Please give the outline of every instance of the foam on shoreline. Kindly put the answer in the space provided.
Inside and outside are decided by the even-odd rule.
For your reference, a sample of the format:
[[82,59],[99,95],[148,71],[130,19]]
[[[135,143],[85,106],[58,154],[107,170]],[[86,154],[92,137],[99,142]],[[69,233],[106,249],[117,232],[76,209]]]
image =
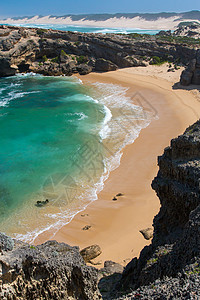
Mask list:
[[[121,159],[123,152],[123,148],[127,145],[133,143],[138,136],[142,128],[144,128],[149,125],[153,116],[150,114],[144,114],[143,108],[133,104],[131,99],[127,95],[127,91],[128,89],[118,85],[110,84],[105,84],[96,82],[98,83],[93,84],[94,88],[91,97],[88,97],[88,101],[94,101],[100,103],[102,106],[105,117],[99,129],[99,134],[103,144],[105,155],[103,162],[104,164],[104,171],[102,175],[98,180],[86,185],[84,181],[79,183],[78,202],[68,207],[63,206],[61,210],[56,212],[53,211],[53,207],[49,209],[45,207],[41,215],[39,211],[37,213],[37,220],[31,220],[34,229],[23,234],[15,232],[15,237],[24,241],[33,243],[38,236],[46,232],[50,232],[52,237],[65,225],[71,222],[74,217],[81,211],[85,210],[87,206],[98,198],[98,193],[103,190],[104,182],[108,179],[110,172],[117,168],[120,164]],[[29,220],[30,207],[25,213],[25,217],[29,223]],[[49,221],[47,223],[43,222],[42,215]],[[79,115],[79,119],[86,117],[82,115]],[[114,143],[109,141],[114,138]],[[77,78],[76,81],[82,84]],[[38,220],[39,227],[36,226]]]

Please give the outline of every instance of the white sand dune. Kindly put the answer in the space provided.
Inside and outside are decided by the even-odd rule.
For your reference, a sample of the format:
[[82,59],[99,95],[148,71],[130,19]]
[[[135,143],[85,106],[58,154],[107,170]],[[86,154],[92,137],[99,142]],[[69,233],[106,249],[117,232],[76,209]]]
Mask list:
[[[31,18],[15,19],[9,18],[4,20],[0,20],[1,25],[2,24],[45,24],[52,24],[69,25],[88,26],[97,27],[120,28],[131,28],[159,30],[173,30],[177,27],[180,22],[180,18],[176,16],[165,18],[159,18],[156,20],[147,20],[139,16],[132,18],[121,17],[121,18],[114,17],[104,21],[100,21],[83,19],[77,21],[73,21],[71,17],[59,17],[45,16],[43,17],[35,16]],[[194,20],[182,19],[181,22],[189,22],[194,21],[199,22],[198,20]]]

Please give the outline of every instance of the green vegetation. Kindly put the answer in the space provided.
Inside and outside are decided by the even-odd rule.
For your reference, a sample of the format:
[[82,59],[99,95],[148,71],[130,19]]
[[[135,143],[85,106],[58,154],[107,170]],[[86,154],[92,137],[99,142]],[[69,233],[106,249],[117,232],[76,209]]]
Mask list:
[[76,41],[74,44],[77,46],[80,45],[80,41]]
[[45,54],[42,58],[43,62],[46,62],[48,60],[46,55]]
[[36,249],[35,246],[31,245],[30,248],[31,249]]
[[153,56],[150,62],[151,65],[161,65],[167,62],[167,60],[161,57],[155,56]]
[[43,33],[47,32],[47,29],[44,29],[40,28],[38,29],[37,30],[37,34],[40,35],[45,34]]
[[59,61],[58,56],[51,59],[52,64],[53,63],[58,63]]
[[40,67],[41,66],[44,64],[41,62],[38,63]]
[[158,258],[152,258],[147,261],[147,265],[150,265],[156,263],[158,260]]
[[186,272],[187,275],[191,275],[200,274],[200,266],[195,266],[193,270],[191,271]]
[[85,56],[81,55],[82,56],[77,56],[76,59],[78,64],[86,63],[88,60],[89,59]]
[[200,39],[195,39],[190,37],[182,36],[156,36],[156,40],[160,40],[169,42],[182,44],[191,45],[200,45]]
[[65,51],[63,50],[61,50],[61,55],[66,56],[67,55]]
[[[145,34],[131,33],[126,35],[127,38],[130,39],[154,41],[160,41],[165,42],[182,44],[193,45],[200,45],[200,39],[195,39],[191,37],[182,36],[164,35],[153,35]],[[123,34],[117,34],[120,35],[125,35]]]

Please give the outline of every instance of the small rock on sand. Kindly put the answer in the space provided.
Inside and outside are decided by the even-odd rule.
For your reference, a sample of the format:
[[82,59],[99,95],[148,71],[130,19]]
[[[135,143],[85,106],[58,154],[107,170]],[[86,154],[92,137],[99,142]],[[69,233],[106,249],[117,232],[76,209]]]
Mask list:
[[115,196],[117,197],[124,196],[124,194],[123,193],[119,193]]
[[82,230],[88,230],[92,227],[89,225],[87,225],[83,227]]
[[146,240],[150,240],[153,236],[153,229],[152,228],[148,228],[146,229],[140,230],[140,232],[144,237]]
[[112,200],[115,201],[118,199],[115,197],[114,196]]

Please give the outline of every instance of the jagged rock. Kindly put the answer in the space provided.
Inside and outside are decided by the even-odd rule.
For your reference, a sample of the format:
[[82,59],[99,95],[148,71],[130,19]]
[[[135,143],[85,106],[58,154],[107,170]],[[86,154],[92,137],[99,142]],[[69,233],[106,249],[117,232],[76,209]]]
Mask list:
[[148,228],[146,229],[140,230],[140,232],[144,237],[146,240],[150,240],[153,236],[153,229],[152,228]]
[[200,177],[200,121],[198,121],[188,128],[183,135],[171,141],[171,146],[165,149],[164,154],[158,158],[159,171],[156,178],[152,181],[152,186],[155,190],[160,200],[161,204],[160,212],[154,219],[154,235],[151,245],[144,248],[141,252],[139,259],[135,258],[125,267],[121,280],[117,284],[115,289],[110,288],[104,296],[104,299],[133,299],[138,297],[142,299],[198,299],[200,296],[200,238],[200,195],[199,191]]
[[102,59],[104,58],[100,58],[96,60],[95,66],[95,70],[98,71],[106,72],[109,71],[113,71],[117,69],[118,67],[110,61],[108,60]]
[[77,66],[77,71],[78,71],[80,75],[85,75],[91,72],[92,71],[92,67],[86,64],[81,64]]
[[81,250],[80,253],[83,258],[85,262],[89,262],[97,257],[102,253],[101,249],[99,245],[91,245],[93,246],[89,246]]
[[105,261],[104,264],[104,268],[103,268],[99,270],[100,274],[101,274],[108,276],[113,275],[111,274],[117,273],[122,274],[124,269],[125,268],[121,265],[115,262],[111,261]]
[[[18,300],[23,299],[28,299],[32,300],[39,299],[81,299],[88,300],[101,298],[97,286],[97,271],[95,268],[86,266],[85,262],[79,253],[78,247],[70,247],[69,245],[62,243],[58,243],[55,241],[50,241],[38,246],[33,246],[21,244],[16,248],[4,246],[3,254],[0,257],[0,297],[2,300],[10,299],[14,299]],[[4,245],[7,245],[9,238],[0,236],[0,241],[3,241]]]
[[1,58],[0,56],[0,77],[11,76],[16,74],[16,68],[11,66],[11,62],[10,59],[6,58]]
[[192,59],[189,64],[187,68],[183,71],[181,75],[180,82],[182,85],[187,86],[191,84],[195,84],[200,85],[200,51],[199,49],[196,53],[196,58]]
[[[196,50],[193,45],[177,43],[168,39],[162,41],[159,36],[129,35],[124,35],[108,34],[104,35],[96,33],[78,33],[48,29],[26,28],[10,26],[0,26],[0,77],[13,75],[17,72],[34,72],[46,75],[70,75],[74,73],[86,74],[92,71],[111,71],[120,68],[136,66],[147,66],[146,61],[150,61],[155,55],[163,58],[169,57],[172,61],[180,60],[184,64],[196,56]],[[6,60],[8,63],[2,63],[2,59]],[[13,64],[17,68],[11,68]]]

